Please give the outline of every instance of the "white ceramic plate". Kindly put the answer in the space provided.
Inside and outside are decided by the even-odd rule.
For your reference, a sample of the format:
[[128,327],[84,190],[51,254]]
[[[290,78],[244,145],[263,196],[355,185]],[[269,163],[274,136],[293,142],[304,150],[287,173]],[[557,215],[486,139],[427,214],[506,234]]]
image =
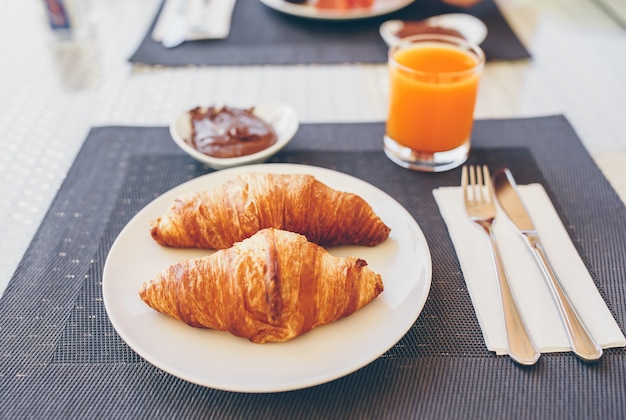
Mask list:
[[[105,307],[113,326],[130,347],[150,363],[173,375],[193,383],[222,390],[245,392],[277,392],[303,388],[327,382],[351,373],[378,358],[402,338],[413,324],[423,308],[430,288],[432,269],[428,245],[417,223],[401,205],[388,195],[370,184],[346,174],[313,166],[286,164],[263,164],[215,172],[182,184],[159,197],[144,208],[124,228],[110,250],[103,272],[103,292]],[[328,248],[329,252],[341,256],[354,255],[365,259],[370,267],[381,274],[385,289],[374,301],[342,320],[315,329],[290,341],[279,343],[256,344],[225,332],[194,328],[151,309],[137,295],[142,283],[181,259],[201,256],[211,251],[169,249],[159,245],[150,237],[149,222],[162,214],[174,199],[183,192],[213,188],[245,171],[284,173],[308,173],[335,189],[356,193],[365,199],[391,229],[390,238],[375,247],[348,246]]]
[[188,110],[177,116],[170,125],[170,135],[177,145],[195,159],[214,169],[221,169],[238,166],[265,162],[270,157],[279,152],[293,137],[299,128],[299,119],[294,109],[287,105],[278,103],[254,105],[253,114],[272,125],[278,136],[276,143],[269,147],[256,153],[240,157],[224,158],[213,157],[202,153],[189,144],[184,140],[191,138],[191,119]]
[[[434,16],[421,21],[416,21],[416,23],[422,23],[429,26],[454,30],[461,34],[465,39],[479,46],[485,40],[488,31],[486,25],[479,19],[473,15],[462,13],[453,13]],[[381,36],[388,46],[393,46],[397,44],[400,39],[397,34],[403,29],[405,21],[399,20],[389,20],[380,25],[379,31]]]
[[368,8],[357,8],[349,10],[337,10],[319,9],[309,2],[302,4],[290,3],[284,0],[260,0],[267,6],[287,14],[313,19],[328,20],[350,20],[368,18],[382,15],[390,13],[400,9],[412,3],[415,0],[376,0],[372,6]]

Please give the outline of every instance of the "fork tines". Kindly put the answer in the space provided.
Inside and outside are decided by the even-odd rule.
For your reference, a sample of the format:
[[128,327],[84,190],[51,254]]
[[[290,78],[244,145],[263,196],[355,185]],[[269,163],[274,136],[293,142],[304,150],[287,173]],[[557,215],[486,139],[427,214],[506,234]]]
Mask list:
[[472,165],[464,165],[462,168],[461,179],[461,183],[464,188],[465,200],[493,202],[493,197],[491,183],[490,173],[487,165],[483,165],[476,168]]

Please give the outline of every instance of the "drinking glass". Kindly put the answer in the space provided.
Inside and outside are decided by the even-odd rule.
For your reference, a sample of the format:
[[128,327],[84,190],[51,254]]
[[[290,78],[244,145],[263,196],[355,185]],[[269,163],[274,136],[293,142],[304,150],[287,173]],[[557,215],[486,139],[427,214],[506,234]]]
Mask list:
[[485,56],[480,47],[459,36],[439,34],[421,34],[406,38],[390,49],[388,60],[390,86],[389,109],[384,140],[384,150],[389,159],[401,166],[415,170],[437,172],[444,171],[457,167],[466,161],[470,151],[471,135],[474,120],[473,116],[480,76],[484,68]]

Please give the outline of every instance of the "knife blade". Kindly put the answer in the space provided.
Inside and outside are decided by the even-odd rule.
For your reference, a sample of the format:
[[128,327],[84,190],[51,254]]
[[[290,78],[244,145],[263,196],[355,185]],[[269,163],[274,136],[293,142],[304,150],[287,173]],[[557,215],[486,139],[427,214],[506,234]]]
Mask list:
[[574,353],[581,359],[585,361],[594,361],[599,359],[603,352],[601,348],[592,337],[572,303],[550,263],[541,242],[534,224],[518,192],[516,183],[509,169],[503,168],[493,172],[492,182],[497,199],[501,207],[518,230],[534,257],[548,285],[555,303],[558,309]]

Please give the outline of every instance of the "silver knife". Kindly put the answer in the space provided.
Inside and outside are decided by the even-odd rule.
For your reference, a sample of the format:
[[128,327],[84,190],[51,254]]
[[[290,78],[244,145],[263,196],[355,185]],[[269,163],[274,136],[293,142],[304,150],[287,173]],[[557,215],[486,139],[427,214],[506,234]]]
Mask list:
[[571,345],[574,353],[584,361],[596,361],[602,356],[603,351],[588,331],[571,302],[560,281],[552,268],[542,245],[536,229],[517,191],[517,185],[509,169],[504,168],[495,171],[492,177],[494,190],[500,205],[518,230],[531,250],[548,284],[557,307],[559,311]]

